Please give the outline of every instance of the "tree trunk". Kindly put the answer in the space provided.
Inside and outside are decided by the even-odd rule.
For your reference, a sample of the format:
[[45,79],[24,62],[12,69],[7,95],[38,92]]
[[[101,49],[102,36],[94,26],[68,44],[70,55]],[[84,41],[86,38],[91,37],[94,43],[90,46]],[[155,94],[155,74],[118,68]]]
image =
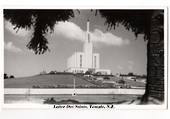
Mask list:
[[158,11],[154,12],[151,18],[151,27],[150,38],[147,45],[147,81],[145,93],[142,99],[142,103],[148,103],[151,101],[149,100],[153,98],[155,99],[162,102],[164,101],[164,39],[163,20],[162,21],[163,17],[162,11]]

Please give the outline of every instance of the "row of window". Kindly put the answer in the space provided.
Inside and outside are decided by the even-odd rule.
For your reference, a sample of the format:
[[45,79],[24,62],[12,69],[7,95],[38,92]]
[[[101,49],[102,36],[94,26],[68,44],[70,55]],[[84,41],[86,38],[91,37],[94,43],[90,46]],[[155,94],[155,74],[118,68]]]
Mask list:
[[73,70],[73,73],[84,73],[84,71],[82,70]]
[[80,67],[82,67],[82,55],[80,55]]
[[[94,68],[98,67],[97,66],[96,63],[97,65],[97,58],[98,57],[94,56]],[[80,67],[82,67],[82,61],[83,57],[84,56],[80,55]]]

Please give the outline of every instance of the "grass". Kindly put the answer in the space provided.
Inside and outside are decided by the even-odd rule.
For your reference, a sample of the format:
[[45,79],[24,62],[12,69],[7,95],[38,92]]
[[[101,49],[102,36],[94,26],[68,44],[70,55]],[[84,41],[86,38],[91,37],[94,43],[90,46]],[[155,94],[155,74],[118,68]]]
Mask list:
[[[145,83],[141,82],[134,81],[132,80],[126,79],[123,81],[127,82],[125,83],[135,87],[145,87]],[[114,77],[110,79],[116,82],[121,79],[118,79],[120,78]]]
[[7,88],[32,88],[33,86],[46,87],[50,86],[65,85],[72,87],[73,87],[73,79],[76,78],[76,86],[83,85],[93,86],[96,84],[93,84],[87,81],[80,78],[76,77],[75,76],[71,74],[67,75],[61,74],[54,74],[56,75],[52,74],[53,75],[48,74],[50,75],[40,75],[28,77],[17,78],[11,79],[5,79],[4,82],[4,87]]
[[[9,79],[5,79],[4,82],[4,87],[7,88],[73,88],[73,79],[75,79],[76,88],[84,88],[89,87],[98,88],[96,87],[103,88],[100,85],[102,84],[86,79],[85,77],[79,76],[75,76],[72,74],[49,74],[47,75],[39,75],[28,77],[17,78]],[[134,81],[126,79],[125,81],[127,85],[128,84],[133,87],[145,87],[145,83],[139,82]],[[116,77],[112,77],[110,80],[117,82],[120,80],[120,79]],[[106,86],[105,88],[107,88]]]

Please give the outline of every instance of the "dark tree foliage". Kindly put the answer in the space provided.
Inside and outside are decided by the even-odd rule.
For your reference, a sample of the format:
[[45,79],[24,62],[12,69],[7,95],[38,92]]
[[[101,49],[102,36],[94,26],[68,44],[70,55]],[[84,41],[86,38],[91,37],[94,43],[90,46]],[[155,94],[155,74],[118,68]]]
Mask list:
[[30,41],[27,45],[27,47],[35,52],[35,54],[42,54],[46,51],[49,50],[48,45],[48,41],[45,36],[49,32],[53,32],[54,28],[54,25],[59,21],[65,21],[69,19],[74,16],[73,10],[49,10],[51,9],[46,10],[42,10],[20,9],[5,9],[4,12],[4,18],[9,21],[16,27],[13,28],[18,30],[17,31],[21,28],[26,28],[24,29],[30,30],[32,27],[34,31],[33,32],[32,37]]
[[[21,28],[26,28],[24,29],[30,30],[32,27],[34,31],[32,37],[30,41],[27,45],[27,47],[35,52],[35,54],[42,54],[46,51],[49,50],[48,45],[48,41],[45,36],[48,31],[53,32],[54,28],[54,24],[55,25],[57,21],[65,21],[72,17],[74,17],[74,13],[73,10],[52,10],[48,9],[44,10],[20,9],[5,9],[4,12],[4,18],[9,21],[16,27],[13,28],[18,30],[17,31]],[[151,19],[151,18],[155,12],[162,12],[162,14],[161,14],[154,19],[159,19],[160,23],[158,24],[163,24],[163,10],[107,10],[104,9],[100,10],[96,10],[96,13],[100,13],[100,15],[106,19],[105,25],[106,24],[108,25],[108,29],[114,28],[114,29],[120,24],[124,25],[127,30],[132,30],[135,34],[137,38],[137,35],[143,33],[144,35],[144,39],[146,40],[150,39]],[[159,27],[158,31],[164,29],[160,27]],[[162,36],[163,38],[163,33]]]
[[49,74],[55,74],[55,71],[50,71]]
[[[163,25],[163,14],[163,10],[106,10],[102,9],[104,10],[97,10],[97,13],[100,13],[102,17],[106,19],[105,24],[109,25],[108,26],[108,29],[114,28],[114,29],[121,24],[128,30],[130,30],[135,33],[136,38],[138,34],[144,34],[144,38],[145,40],[149,40],[150,39],[151,23],[151,19],[153,16],[155,12],[161,12],[162,14],[161,14],[154,19],[159,19],[161,25],[162,23]],[[161,27],[159,30],[163,30]]]
[[4,79],[8,79],[8,76],[5,72],[4,75]]
[[104,76],[105,81],[106,80],[109,80],[111,78],[108,76]]
[[129,76],[134,76],[133,72],[129,72],[128,75]]
[[117,82],[120,84],[125,84],[126,82],[122,79]]
[[91,75],[93,73],[89,71],[87,71],[86,70],[85,75]]
[[12,74],[9,78],[15,78]]

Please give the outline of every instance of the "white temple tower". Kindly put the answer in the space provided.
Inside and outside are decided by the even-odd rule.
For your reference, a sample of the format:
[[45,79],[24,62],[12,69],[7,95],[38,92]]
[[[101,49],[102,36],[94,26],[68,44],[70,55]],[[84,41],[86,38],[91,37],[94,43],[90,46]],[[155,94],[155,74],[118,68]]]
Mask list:
[[85,63],[86,61],[85,66],[85,67],[89,68],[93,68],[93,46],[92,42],[90,38],[89,26],[90,24],[88,19],[87,24],[87,28],[86,37],[84,45],[84,51],[83,49],[85,57]]
[[83,48],[83,52],[76,52],[74,53],[68,58],[67,63],[67,70],[65,71],[76,73],[85,73],[87,71],[92,69],[93,70],[96,72],[103,72],[102,75],[103,73],[106,74],[110,74],[111,72],[110,70],[106,69],[100,69],[100,64],[99,60],[100,56],[99,53],[93,53],[93,45],[92,40],[90,36],[90,23],[88,19],[87,24],[87,28],[86,35]]

